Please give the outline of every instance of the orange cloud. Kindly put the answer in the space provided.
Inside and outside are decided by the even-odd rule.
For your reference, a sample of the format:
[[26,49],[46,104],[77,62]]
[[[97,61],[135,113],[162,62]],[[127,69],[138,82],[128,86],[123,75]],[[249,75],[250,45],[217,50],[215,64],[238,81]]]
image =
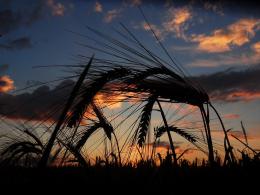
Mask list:
[[110,109],[116,109],[121,108],[122,104],[122,100],[126,99],[125,98],[124,96],[120,95],[112,95],[108,97],[104,94],[99,94],[97,95],[96,95],[94,99],[95,99],[95,102],[101,105],[103,106],[101,107],[106,107]]
[[109,10],[106,14],[104,18],[104,20],[107,24],[108,23],[112,22],[115,18],[119,17],[122,11],[122,9],[112,9],[114,10]]
[[213,67],[229,65],[255,65],[259,63],[260,59],[260,42],[257,42],[251,46],[251,49],[253,50],[246,52],[248,53],[244,53],[237,55],[230,54],[232,55],[221,54],[213,58],[207,59],[199,59],[195,60],[188,64],[187,65],[187,66],[196,67]]
[[14,82],[9,76],[5,75],[6,76],[1,76],[0,79],[0,93],[5,93],[14,89],[15,89],[14,84]]
[[94,11],[100,13],[103,11],[103,7],[102,4],[97,1],[95,2]]
[[222,100],[230,102],[241,101],[250,101],[260,99],[260,92],[244,91],[234,91],[236,92],[231,92],[228,94],[219,94],[215,93],[210,96],[212,96],[211,99],[214,100]]
[[[230,140],[235,141],[235,139],[231,136],[235,136],[237,138],[242,140],[243,141],[245,137],[244,136],[243,132],[242,131],[234,130],[233,131],[229,131],[227,134]],[[213,137],[215,138],[213,139],[219,140],[223,140],[224,136],[224,135],[223,131],[217,130],[212,130],[211,132]],[[249,135],[247,132],[247,139],[250,140],[258,140],[260,138],[259,135]]]
[[214,30],[212,34],[210,35],[201,34],[199,35],[192,35],[191,40],[193,42],[197,42],[199,43],[198,48],[201,52],[202,51],[213,53],[221,52],[230,51],[233,46],[241,46],[249,42],[251,38],[255,37],[255,31],[259,30],[260,26],[260,19],[241,19],[236,22],[230,25],[225,29],[220,29]]
[[156,25],[152,24],[150,24],[150,26],[145,22],[142,23],[142,28],[147,31],[150,31],[151,29],[151,27],[157,37],[162,40],[164,39],[164,34],[163,30],[160,30]]
[[173,8],[169,9],[167,21],[163,23],[163,25],[166,31],[169,32],[174,32],[176,36],[177,37],[186,39],[186,37],[184,33],[185,29],[186,31],[188,27],[186,22],[192,18],[192,14],[190,10],[186,7],[182,7],[184,8]]
[[[122,107],[124,100],[126,100],[127,98],[128,102],[131,102],[138,101],[140,98],[138,94],[131,92],[125,92],[121,90],[125,88],[125,85],[124,85],[120,83],[111,83],[104,87],[104,91],[99,93],[94,97],[94,101],[103,107],[106,107],[110,109],[117,109]],[[114,89],[113,93],[112,91],[111,93],[111,89]],[[132,87],[134,87],[133,84]],[[108,94],[107,92],[108,89]]]
[[260,92],[250,92],[242,91],[240,92],[236,92],[232,93],[227,96],[227,99],[231,101],[240,100],[242,99],[244,101],[248,101],[258,99],[260,98]]
[[252,45],[252,48],[255,52],[256,53],[260,54],[260,41]]
[[215,67],[223,65],[226,65],[227,62],[224,63],[226,64],[222,64],[220,61],[213,59],[199,59],[195,60],[187,64],[187,66],[192,67]]
[[62,3],[55,3],[55,1],[53,0],[47,0],[47,4],[51,9],[53,17],[54,16],[63,16],[65,12],[66,8],[65,7]]

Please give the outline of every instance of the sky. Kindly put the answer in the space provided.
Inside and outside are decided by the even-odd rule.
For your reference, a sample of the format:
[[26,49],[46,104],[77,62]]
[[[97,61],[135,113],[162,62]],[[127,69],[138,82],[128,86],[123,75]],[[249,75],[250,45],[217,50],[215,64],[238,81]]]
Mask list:
[[[62,83],[58,82],[41,88],[31,88],[26,91],[20,90],[28,86],[54,80],[68,75],[65,69],[45,68],[35,68],[39,66],[62,64],[79,64],[78,54],[92,56],[93,50],[82,47],[79,43],[83,44],[88,41],[78,34],[88,35],[89,31],[85,28],[88,26],[110,35],[115,35],[114,29],[119,29],[122,22],[148,47],[160,55],[165,56],[158,48],[157,42],[153,36],[138,7],[139,5],[148,19],[154,32],[167,49],[189,73],[193,78],[198,80],[208,92],[213,102],[223,117],[227,127],[241,132],[240,121],[242,120],[250,136],[252,144],[256,147],[260,147],[257,143],[260,139],[260,122],[259,117],[260,109],[260,18],[259,5],[255,3],[247,3],[240,1],[175,1],[167,0],[163,1],[135,0],[110,1],[102,0],[96,1],[86,0],[0,0],[0,104],[9,108],[16,106],[28,97],[33,97],[40,94],[42,90],[52,94]],[[5,108],[0,109],[0,114],[13,119],[26,119],[31,111],[44,113],[48,108],[42,104],[49,100],[43,100],[38,103],[33,102],[33,106],[26,108],[22,111],[17,111],[17,114],[8,115]],[[39,116],[38,120],[44,120]]]

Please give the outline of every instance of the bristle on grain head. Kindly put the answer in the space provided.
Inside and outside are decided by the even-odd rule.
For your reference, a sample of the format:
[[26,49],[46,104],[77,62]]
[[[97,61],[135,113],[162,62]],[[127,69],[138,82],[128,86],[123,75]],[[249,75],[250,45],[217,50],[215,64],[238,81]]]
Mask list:
[[110,82],[121,78],[130,74],[130,71],[122,67],[118,68],[115,68],[106,72],[104,72],[101,74],[90,83],[88,83],[84,86],[79,95],[79,101],[77,102],[72,110],[72,114],[69,116],[67,126],[71,128],[77,126],[77,125],[81,120],[88,106],[91,102],[95,96],[104,86]]
[[[197,137],[186,131],[177,127],[173,126],[169,126],[169,131],[174,132],[178,134],[190,142],[193,143],[197,142]],[[167,130],[165,126],[160,126],[162,127],[156,127],[154,130],[154,134],[156,138],[157,139],[161,137],[166,131]]]
[[[205,103],[209,102],[209,97],[207,93],[200,87],[196,85],[190,81],[182,77],[170,70],[164,67],[155,67],[151,68],[148,68],[142,71],[135,72],[134,69],[130,77],[123,81],[131,87],[122,89],[120,90],[124,91],[126,90],[138,93],[142,92],[146,92],[152,94],[157,94],[159,98],[167,99],[169,101],[179,103],[184,103],[193,105],[200,106]],[[135,88],[132,88],[130,84],[135,85]]]
[[137,131],[138,131],[138,144],[141,148],[145,142],[146,137],[149,129],[153,107],[154,104],[157,99],[157,96],[155,95],[151,95],[147,100],[147,102],[144,107],[142,111],[142,112],[139,124]]

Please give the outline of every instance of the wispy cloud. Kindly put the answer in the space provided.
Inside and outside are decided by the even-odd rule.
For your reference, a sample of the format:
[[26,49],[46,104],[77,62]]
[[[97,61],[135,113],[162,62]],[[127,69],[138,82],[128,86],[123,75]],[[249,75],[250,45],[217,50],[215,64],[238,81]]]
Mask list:
[[173,45],[171,48],[172,51],[177,52],[190,52],[194,53],[197,52],[196,47],[195,45],[190,45],[190,44],[188,45]]
[[214,53],[230,51],[232,47],[241,46],[249,42],[255,36],[255,32],[260,29],[260,19],[241,19],[236,22],[230,25],[223,29],[217,29],[213,31],[210,35],[201,34],[197,35],[194,34],[190,39],[192,42],[197,42],[198,44],[198,50],[205,52]]
[[1,5],[2,10],[0,12],[0,36],[3,36],[21,27],[27,27],[31,25],[35,22],[39,20],[43,15],[43,9],[45,4],[41,1],[39,1],[35,2],[26,8],[18,8],[14,10],[7,6],[5,8],[5,4]]
[[221,1],[217,1],[213,3],[214,2],[206,1],[205,0],[203,7],[207,10],[212,11],[222,16],[224,15],[223,7],[223,3],[222,5]]
[[[191,62],[187,64],[187,66],[192,67],[213,67],[229,65],[234,64],[234,61],[233,60],[229,61],[224,60],[223,58],[219,61],[218,59],[214,58],[215,59],[209,58],[211,59],[198,59],[194,60]],[[233,59],[232,57],[231,59]]]
[[[150,23],[150,25],[157,37],[163,40],[168,36],[173,35],[178,38],[182,39],[187,40],[187,36],[185,35],[185,31],[187,30],[189,26],[188,21],[192,19],[192,14],[191,9],[186,6],[184,7],[176,8],[172,6],[168,9],[166,16],[166,20],[161,24],[163,25],[157,25]],[[149,26],[146,22],[142,22],[140,26],[144,30],[149,31],[151,30]]]
[[28,37],[22,37],[12,40],[10,40],[3,44],[0,44],[0,49],[11,50],[19,50],[29,48],[33,47],[32,46],[31,39]]
[[[247,130],[247,136],[246,134],[247,140],[258,141],[260,140],[260,136],[258,133],[257,135],[258,129],[259,128],[255,129],[250,129],[252,128],[248,129]],[[241,131],[243,130],[232,130],[234,131],[230,131],[228,134],[228,137],[229,135],[231,139],[235,141],[233,137],[234,136],[239,139],[243,141],[244,140],[245,142],[245,136],[243,132]],[[257,132],[255,133],[250,133],[252,132]]]
[[161,40],[163,40],[165,37],[165,32],[162,30],[157,26],[153,24],[150,24],[150,26],[145,22],[142,23],[142,28],[147,31],[151,31],[151,29],[152,29],[157,37]]
[[192,14],[191,10],[187,7],[177,8],[171,7],[168,11],[166,20],[163,24],[165,31],[169,32],[173,32],[177,38],[181,38],[186,39],[185,30],[189,29],[188,28],[188,24],[187,22],[192,19]]
[[194,67],[209,67],[228,66],[236,66],[251,65],[255,65],[259,63],[260,59],[260,42],[258,42],[251,45],[251,50],[249,50],[246,52],[238,54],[220,54],[213,57],[209,57],[206,59],[197,59],[187,64],[187,66]]
[[[229,137],[231,141],[237,141],[232,137],[234,136],[239,139],[243,141],[245,138],[245,137],[242,131],[238,130],[233,130],[228,132],[228,137]],[[224,137],[224,135],[222,131],[217,130],[213,130],[212,133],[212,135],[216,138],[214,139],[219,139],[219,138],[223,139]],[[256,134],[251,134],[247,133],[247,139],[250,140],[259,140],[260,138],[260,136]],[[258,130],[254,130],[251,132],[256,131]]]
[[94,11],[98,13],[104,12],[103,11],[103,7],[101,3],[97,1],[96,0],[94,7]]
[[0,93],[5,93],[10,91],[14,89],[15,88],[14,83],[14,82],[9,76],[5,75],[6,76],[0,76]]
[[129,1],[130,5],[134,6],[138,6],[142,4],[142,0],[131,0]]
[[240,118],[240,115],[238,114],[231,113],[223,115],[224,118],[227,119],[236,119]]
[[65,12],[66,8],[63,4],[59,2],[55,2],[55,0],[47,0],[47,4],[49,8],[50,6],[53,17],[54,16],[63,16]]
[[246,102],[255,100],[260,99],[260,92],[250,91],[233,91],[224,94],[220,92],[213,93],[211,99],[213,100],[229,102],[235,102],[242,101]]
[[108,23],[112,22],[114,19],[119,17],[122,11],[121,7],[120,9],[114,9],[110,10],[105,14],[104,19],[105,22]]

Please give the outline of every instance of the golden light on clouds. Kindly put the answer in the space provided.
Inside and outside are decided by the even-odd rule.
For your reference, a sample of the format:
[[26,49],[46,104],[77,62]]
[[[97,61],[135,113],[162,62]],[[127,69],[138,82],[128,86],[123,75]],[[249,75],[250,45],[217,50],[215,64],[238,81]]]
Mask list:
[[236,92],[232,93],[227,96],[227,100],[233,101],[238,100],[249,101],[257,99],[260,99],[260,93],[258,92],[250,92],[242,91],[240,92]]
[[101,107],[106,107],[110,109],[116,109],[121,108],[123,103],[121,102],[126,98],[122,95],[110,95],[109,97],[104,94],[97,94],[94,99],[97,104],[98,102],[98,104],[103,106]]
[[159,28],[155,25],[154,24],[150,24],[150,26],[145,22],[142,23],[142,28],[147,31],[150,31],[151,29],[151,27],[157,37],[161,40],[165,39],[164,38],[163,32],[164,33],[160,28]]
[[187,27],[186,22],[192,18],[192,14],[189,8],[188,7],[185,7],[181,8],[173,8],[169,9],[168,16],[166,17],[168,17],[167,21],[163,23],[163,25],[166,31],[169,32],[174,32],[177,38],[185,38],[185,36],[184,31],[187,30],[188,26]]
[[202,51],[207,52],[213,53],[229,51],[231,50],[233,46],[241,46],[247,43],[255,36],[255,32],[260,29],[260,19],[241,19],[236,22],[228,26],[224,29],[217,29],[212,32],[211,35],[199,34],[201,35],[194,35],[191,37],[191,41],[194,42],[198,42],[198,49]]
[[97,1],[95,2],[94,11],[100,13],[103,11],[103,7],[101,3]]
[[113,10],[109,10],[106,14],[104,18],[104,20],[106,23],[110,23],[111,22],[116,18],[120,16],[122,9],[111,9]]
[[53,17],[54,16],[63,16],[65,12],[66,9],[64,5],[63,4],[58,2],[57,4],[54,0],[48,0],[47,3],[47,4],[51,9]]
[[255,65],[259,64],[260,58],[260,42],[257,42],[251,45],[251,49],[246,52],[237,54],[228,54],[230,55],[222,54],[217,55],[213,58],[201,59],[197,59],[188,64],[187,65],[187,66],[194,67],[213,67],[229,65]]
[[0,79],[0,93],[4,93],[12,90],[15,89],[14,84],[14,82],[9,76],[5,75],[6,76],[1,76]]
[[252,49],[257,53],[260,54],[260,41],[252,45]]
[[231,92],[227,94],[223,93],[224,94],[212,94],[211,99],[214,100],[220,100],[230,102],[242,101],[246,102],[255,100],[260,99],[260,92],[246,91],[234,91],[236,92]]

